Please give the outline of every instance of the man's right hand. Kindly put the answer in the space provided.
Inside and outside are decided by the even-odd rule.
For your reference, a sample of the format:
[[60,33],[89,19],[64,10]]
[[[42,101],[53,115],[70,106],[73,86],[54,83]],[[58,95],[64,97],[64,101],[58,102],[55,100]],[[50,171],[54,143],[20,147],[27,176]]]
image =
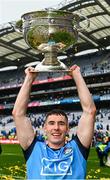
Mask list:
[[75,64],[76,65],[74,65],[71,67],[70,68],[69,75],[73,77],[74,79],[74,75],[80,72],[80,67]]

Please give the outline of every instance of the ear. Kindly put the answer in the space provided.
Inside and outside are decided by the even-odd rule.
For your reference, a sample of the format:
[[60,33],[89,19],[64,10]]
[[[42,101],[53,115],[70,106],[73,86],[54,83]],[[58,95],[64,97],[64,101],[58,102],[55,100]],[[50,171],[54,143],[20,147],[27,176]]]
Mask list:
[[43,129],[43,130],[46,134],[46,124],[44,124]]
[[68,124],[67,130],[67,134],[69,134],[70,130],[69,126]]

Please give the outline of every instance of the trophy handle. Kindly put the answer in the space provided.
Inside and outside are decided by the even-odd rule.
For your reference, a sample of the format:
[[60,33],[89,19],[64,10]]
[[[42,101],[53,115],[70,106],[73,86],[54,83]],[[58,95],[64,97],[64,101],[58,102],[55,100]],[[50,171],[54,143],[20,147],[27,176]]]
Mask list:
[[[77,29],[75,30],[82,32],[80,31],[85,31],[86,29],[90,27],[90,20],[85,16],[79,13],[75,14],[73,12],[74,18],[73,22],[75,23],[73,23],[75,28]],[[86,21],[84,23],[85,27],[82,27],[81,24],[82,21]]]
[[23,31],[23,23],[21,19],[15,22],[17,23],[14,24],[14,28],[16,32],[22,33]]

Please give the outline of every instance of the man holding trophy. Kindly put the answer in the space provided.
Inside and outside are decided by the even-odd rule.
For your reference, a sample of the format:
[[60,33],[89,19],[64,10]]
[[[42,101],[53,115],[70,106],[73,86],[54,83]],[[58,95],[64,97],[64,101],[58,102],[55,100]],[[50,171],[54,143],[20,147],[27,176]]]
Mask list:
[[[25,79],[17,97],[14,107],[13,112],[13,117],[15,121],[17,132],[17,136],[20,144],[23,149],[26,161],[27,173],[27,179],[52,179],[84,179],[86,176],[86,168],[87,160],[92,139],[94,131],[94,127],[96,108],[91,95],[83,78],[80,71],[80,67],[74,64],[71,68],[67,69],[66,65],[63,64],[57,60],[57,52],[60,48],[64,48],[75,42],[77,38],[77,32],[76,28],[72,30],[71,23],[71,19],[78,21],[79,15],[74,15],[69,12],[61,11],[46,11],[40,12],[36,12],[28,13],[23,16],[23,26],[24,36],[26,41],[30,46],[35,48],[42,49],[45,54],[44,60],[35,68],[29,67],[25,70]],[[59,71],[65,71],[71,76],[74,81],[76,85],[82,109],[82,114],[78,124],[77,133],[74,139],[70,140],[72,141],[65,142],[66,136],[69,132],[69,127],[68,118],[64,111],[55,109],[48,113],[45,118],[44,131],[47,137],[47,141],[39,141],[36,136],[32,127],[31,123],[26,114],[27,110],[28,103],[31,90],[32,84],[39,73],[43,73],[41,72],[52,71],[54,72]]]
[[86,162],[88,155],[90,146],[94,131],[94,127],[95,115],[96,109],[90,93],[88,89],[80,72],[80,68],[75,65],[71,68],[71,75],[74,80],[75,81],[79,96],[83,112],[80,120],[78,126],[76,138],[65,144],[65,139],[66,135],[69,131],[69,127],[67,118],[65,114],[61,111],[54,111],[49,114],[46,118],[44,126],[44,130],[47,136],[47,142],[42,142],[38,141],[36,137],[32,128],[31,122],[29,120],[26,116],[26,112],[30,93],[33,81],[38,74],[31,72],[34,68],[29,68],[25,70],[26,76],[17,98],[15,104],[13,111],[13,116],[15,121],[17,132],[18,139],[21,146],[24,150],[26,160],[27,170],[27,175],[28,179],[84,179],[86,175]]

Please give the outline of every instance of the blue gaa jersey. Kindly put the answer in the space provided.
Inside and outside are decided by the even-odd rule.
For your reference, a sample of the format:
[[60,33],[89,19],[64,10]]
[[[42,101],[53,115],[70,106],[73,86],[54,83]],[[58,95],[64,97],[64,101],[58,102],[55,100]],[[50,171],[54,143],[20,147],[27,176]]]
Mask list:
[[77,136],[76,137],[75,139],[70,141],[61,148],[57,150],[54,150],[49,147],[45,142],[41,141],[39,141],[35,138],[33,142],[29,148],[25,151],[24,150],[24,155],[26,160],[27,172],[27,179],[31,179],[36,180],[42,179],[44,180],[49,179],[53,180],[56,179],[60,180],[61,179],[84,179],[86,176],[86,161],[88,156],[89,150],[82,146]]

